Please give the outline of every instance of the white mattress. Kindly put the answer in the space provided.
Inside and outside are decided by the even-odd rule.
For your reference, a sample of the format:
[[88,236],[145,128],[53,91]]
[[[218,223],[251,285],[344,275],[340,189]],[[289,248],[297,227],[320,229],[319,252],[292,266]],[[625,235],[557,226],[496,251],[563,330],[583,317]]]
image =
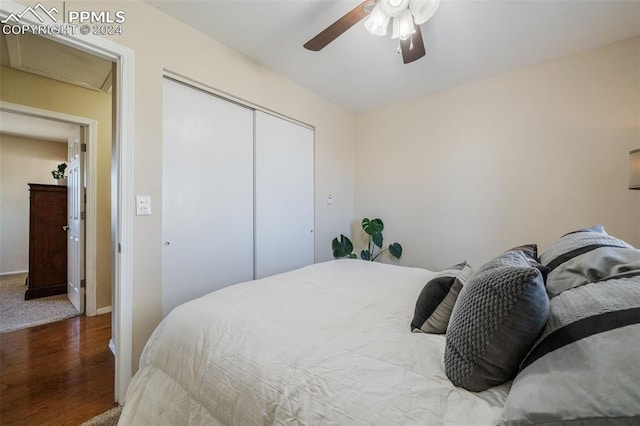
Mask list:
[[129,388],[120,424],[143,425],[263,425],[267,424],[292,425],[436,425],[494,425],[499,422],[508,390],[508,383],[476,394],[452,385],[445,375],[443,360],[445,336],[410,333],[410,324],[417,296],[426,282],[434,273],[426,270],[355,260],[338,260],[319,264],[264,279],[231,286],[177,307],[155,330],[142,354],[140,368]]

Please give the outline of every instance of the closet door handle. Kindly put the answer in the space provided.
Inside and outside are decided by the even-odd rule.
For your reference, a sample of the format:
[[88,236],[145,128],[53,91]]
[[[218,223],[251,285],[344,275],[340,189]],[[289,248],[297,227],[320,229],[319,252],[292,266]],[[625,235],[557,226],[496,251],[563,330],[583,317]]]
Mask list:
[[69,227],[68,225],[67,225],[62,226],[63,230],[63,231],[67,232],[65,231],[68,231]]

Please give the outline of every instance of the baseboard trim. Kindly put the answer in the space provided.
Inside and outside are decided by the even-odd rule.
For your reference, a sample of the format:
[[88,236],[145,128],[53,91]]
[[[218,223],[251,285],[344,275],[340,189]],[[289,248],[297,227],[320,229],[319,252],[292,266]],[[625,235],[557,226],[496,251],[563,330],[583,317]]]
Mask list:
[[28,273],[28,270],[20,270],[18,271],[2,272],[1,271],[0,276],[9,275],[17,274]]
[[116,354],[115,345],[112,338],[111,340],[110,338],[109,344],[109,348],[115,357]]
[[107,307],[98,308],[96,311],[96,315],[100,315],[110,313],[112,312],[112,308],[111,306],[107,306]]

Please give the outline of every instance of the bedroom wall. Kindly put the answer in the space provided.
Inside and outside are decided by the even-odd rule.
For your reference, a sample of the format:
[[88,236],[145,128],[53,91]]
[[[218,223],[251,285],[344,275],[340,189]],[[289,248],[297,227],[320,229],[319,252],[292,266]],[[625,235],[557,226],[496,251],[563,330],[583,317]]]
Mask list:
[[110,228],[111,224],[110,195],[111,151],[111,94],[87,89],[7,67],[0,67],[0,100],[28,106],[96,120],[98,141],[97,166],[97,233],[96,256],[97,260],[96,277],[96,305],[97,309],[111,306],[111,239]]
[[[134,192],[152,196],[153,215],[133,217],[133,305],[133,364],[136,371],[141,351],[149,336],[161,319],[162,278],[160,265],[162,260],[161,220],[162,202],[162,82],[165,69],[295,119],[315,126],[315,260],[319,261],[331,259],[330,241],[353,217],[355,117],[306,89],[253,61],[141,1],[96,1],[86,2],[66,1],[66,10],[123,10],[126,14],[123,34],[109,37],[114,42],[132,49],[135,53],[134,164]],[[42,1],[46,7],[56,6],[62,11],[62,2]],[[335,202],[329,207],[326,203],[326,195],[330,192],[334,194]]]
[[357,117],[355,217],[383,217],[387,241],[399,241],[405,248],[401,263],[438,270],[465,259],[477,267],[509,247],[536,241],[542,250],[566,232],[601,222],[610,233],[640,248],[640,191],[628,191],[629,150],[640,147],[640,39],[636,38],[529,68],[478,81],[456,88],[362,114]]
[[29,183],[55,184],[51,174],[58,164],[66,161],[67,153],[67,143],[20,137],[0,133],[0,275],[27,271],[29,262],[28,256],[29,220]]

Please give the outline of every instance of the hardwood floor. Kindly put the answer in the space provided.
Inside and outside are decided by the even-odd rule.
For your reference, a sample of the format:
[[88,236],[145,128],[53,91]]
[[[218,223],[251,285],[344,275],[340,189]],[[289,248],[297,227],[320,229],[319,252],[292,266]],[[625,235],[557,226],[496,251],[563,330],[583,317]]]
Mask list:
[[0,334],[0,425],[78,425],[100,413],[116,406],[114,402],[114,357],[108,347],[111,331],[111,314],[92,317],[82,316],[26,329]]

